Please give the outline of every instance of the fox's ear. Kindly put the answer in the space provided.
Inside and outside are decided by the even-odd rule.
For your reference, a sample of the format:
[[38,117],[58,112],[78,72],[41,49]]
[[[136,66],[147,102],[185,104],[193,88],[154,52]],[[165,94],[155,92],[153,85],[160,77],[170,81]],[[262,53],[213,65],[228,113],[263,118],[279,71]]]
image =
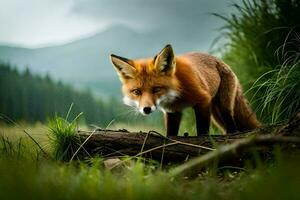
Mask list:
[[123,78],[124,79],[134,78],[136,71],[132,64],[133,64],[132,60],[111,54],[110,57],[113,65],[118,73],[119,76],[122,82]]
[[174,52],[171,45],[169,44],[165,46],[161,51],[154,59],[155,67],[159,72],[160,73],[171,75],[174,74],[176,66],[176,64]]

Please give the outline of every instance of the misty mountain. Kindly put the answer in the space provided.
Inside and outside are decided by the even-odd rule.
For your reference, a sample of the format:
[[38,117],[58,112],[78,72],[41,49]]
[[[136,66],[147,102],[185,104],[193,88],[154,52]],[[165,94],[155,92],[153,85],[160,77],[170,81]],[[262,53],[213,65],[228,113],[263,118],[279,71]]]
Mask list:
[[208,51],[211,41],[216,37],[213,33],[208,35],[200,28],[181,30],[176,27],[163,27],[154,30],[142,31],[131,28],[121,25],[111,27],[104,31],[86,38],[80,39],[66,44],[34,49],[5,46],[0,46],[0,61],[9,62],[16,65],[21,71],[27,67],[33,72],[40,74],[48,74],[56,80],[61,80],[78,88],[90,88],[94,93],[106,96],[109,95],[116,95],[120,94],[120,84],[117,75],[110,62],[109,57],[111,53],[130,58],[145,57],[153,56],[161,50],[166,44],[170,43],[174,46],[175,53],[182,53],[188,51]]

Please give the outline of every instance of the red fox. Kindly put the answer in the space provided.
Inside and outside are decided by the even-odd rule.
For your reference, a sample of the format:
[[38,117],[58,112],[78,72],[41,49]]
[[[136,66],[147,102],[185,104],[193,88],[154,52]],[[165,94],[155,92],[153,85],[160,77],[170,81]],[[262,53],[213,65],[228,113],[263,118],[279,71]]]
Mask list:
[[111,61],[117,72],[122,83],[123,100],[125,104],[136,108],[144,115],[148,115],[159,108],[164,114],[164,121],[167,132],[167,136],[177,136],[183,109],[187,107],[193,107],[195,113],[196,121],[197,135],[208,134],[211,118],[212,115],[215,122],[228,133],[233,133],[239,131],[244,131],[254,129],[260,126],[260,122],[256,118],[243,94],[240,83],[230,67],[220,60],[210,55],[197,52],[191,52],[176,56],[175,55],[171,45],[167,45],[153,58],[137,59],[132,60],[111,54]]

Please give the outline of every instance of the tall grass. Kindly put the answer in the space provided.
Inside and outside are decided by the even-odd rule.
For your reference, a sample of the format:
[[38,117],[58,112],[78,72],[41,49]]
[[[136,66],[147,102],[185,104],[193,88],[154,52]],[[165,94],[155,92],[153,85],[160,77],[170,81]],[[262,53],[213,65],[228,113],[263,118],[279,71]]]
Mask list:
[[[300,60],[295,61],[297,62],[291,64],[278,66],[278,68],[270,71],[264,74],[255,82],[250,90],[254,90],[255,92],[252,98],[254,104],[258,104],[256,108],[259,112],[261,116],[266,116],[261,118],[265,121],[269,121],[271,123],[276,123],[281,121],[287,119],[295,114],[300,111],[300,79],[299,81],[300,73]],[[271,76],[270,78],[264,79],[265,76]]]
[[251,88],[246,95],[251,98],[254,109],[259,115],[262,121],[270,123],[274,123],[288,118],[299,110],[299,82],[298,78],[300,73],[299,63],[300,47],[299,37],[300,33],[300,1],[294,0],[244,0],[239,4],[234,4],[235,11],[231,15],[227,16],[215,14],[224,20],[226,24],[222,29],[222,33],[221,37],[225,43],[220,49],[223,54],[224,59],[234,70],[237,74],[245,90]]

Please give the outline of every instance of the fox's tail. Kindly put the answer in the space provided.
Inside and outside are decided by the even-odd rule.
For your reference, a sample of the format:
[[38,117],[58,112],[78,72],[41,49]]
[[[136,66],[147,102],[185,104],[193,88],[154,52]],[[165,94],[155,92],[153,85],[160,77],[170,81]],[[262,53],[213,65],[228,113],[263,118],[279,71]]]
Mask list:
[[238,131],[244,131],[251,130],[257,128],[261,126],[261,124],[256,117],[255,113],[252,110],[246,98],[244,97],[243,92],[240,86],[237,88],[237,92],[235,101],[234,114],[234,118]]

